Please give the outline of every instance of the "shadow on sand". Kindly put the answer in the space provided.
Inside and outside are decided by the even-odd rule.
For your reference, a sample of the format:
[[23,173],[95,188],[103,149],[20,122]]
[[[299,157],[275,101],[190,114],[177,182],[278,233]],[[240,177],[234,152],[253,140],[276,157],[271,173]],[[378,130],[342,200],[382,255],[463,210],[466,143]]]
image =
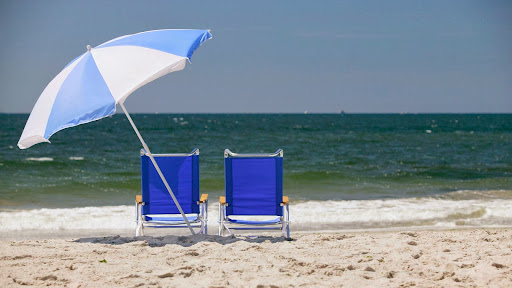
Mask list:
[[197,234],[196,235],[184,236],[161,236],[155,237],[151,236],[129,237],[122,237],[118,235],[114,236],[82,238],[73,241],[79,243],[107,244],[114,245],[120,245],[135,242],[143,242],[143,244],[152,247],[161,247],[167,245],[179,245],[185,247],[189,247],[201,242],[213,242],[225,245],[240,241],[243,241],[251,243],[262,243],[267,241],[271,243],[277,243],[287,241],[294,241],[294,239],[290,238],[266,236],[236,236],[234,235],[222,237],[224,236]]

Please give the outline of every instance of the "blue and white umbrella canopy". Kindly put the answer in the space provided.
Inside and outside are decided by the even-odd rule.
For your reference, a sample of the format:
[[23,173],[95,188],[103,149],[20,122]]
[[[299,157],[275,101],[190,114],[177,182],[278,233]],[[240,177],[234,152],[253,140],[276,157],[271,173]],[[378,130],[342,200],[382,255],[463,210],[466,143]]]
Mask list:
[[67,65],[48,85],[40,96],[31,113],[18,143],[19,149],[25,149],[42,142],[50,142],[49,138],[55,133],[63,129],[103,118],[116,113],[116,104],[121,103],[133,92],[144,85],[166,74],[184,69],[187,61],[201,44],[212,37],[209,30],[184,30],[158,30],[123,36],[112,40],[93,48],[87,45],[87,51]]

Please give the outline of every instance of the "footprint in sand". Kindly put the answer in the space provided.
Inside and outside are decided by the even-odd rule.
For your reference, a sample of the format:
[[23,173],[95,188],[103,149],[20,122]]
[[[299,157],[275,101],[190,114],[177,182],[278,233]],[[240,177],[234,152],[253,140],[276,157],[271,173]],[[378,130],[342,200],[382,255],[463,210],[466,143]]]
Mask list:
[[169,272],[164,274],[158,275],[157,276],[157,277],[162,278],[167,278],[174,277],[174,273]]
[[493,263],[492,266],[499,269],[503,268],[507,268],[508,267],[502,264],[497,263]]
[[48,276],[41,277],[37,277],[36,280],[43,280],[41,281],[51,280],[56,281],[58,278],[54,275],[46,275]]

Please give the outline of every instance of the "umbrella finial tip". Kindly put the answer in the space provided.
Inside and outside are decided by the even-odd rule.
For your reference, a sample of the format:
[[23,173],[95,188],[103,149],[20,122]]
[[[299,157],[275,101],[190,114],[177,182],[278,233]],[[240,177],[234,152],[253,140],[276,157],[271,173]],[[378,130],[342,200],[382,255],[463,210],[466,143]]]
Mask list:
[[89,45],[86,46],[87,51],[90,51],[91,50],[91,46]]

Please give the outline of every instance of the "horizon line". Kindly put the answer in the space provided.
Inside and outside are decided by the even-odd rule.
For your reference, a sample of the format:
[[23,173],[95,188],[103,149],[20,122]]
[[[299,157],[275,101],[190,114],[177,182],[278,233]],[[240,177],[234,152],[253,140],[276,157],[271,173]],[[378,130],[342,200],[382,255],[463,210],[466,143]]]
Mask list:
[[[512,112],[341,112],[309,112],[305,113],[297,112],[130,112],[130,115],[145,114],[163,115],[172,114],[202,114],[206,115],[213,114],[224,114],[229,115],[252,114],[256,115],[261,114],[270,114],[307,115],[371,115],[435,115],[466,114],[512,114]],[[0,114],[17,115],[30,115],[31,112],[0,112]],[[109,116],[118,115],[122,115],[125,113],[117,112]]]

